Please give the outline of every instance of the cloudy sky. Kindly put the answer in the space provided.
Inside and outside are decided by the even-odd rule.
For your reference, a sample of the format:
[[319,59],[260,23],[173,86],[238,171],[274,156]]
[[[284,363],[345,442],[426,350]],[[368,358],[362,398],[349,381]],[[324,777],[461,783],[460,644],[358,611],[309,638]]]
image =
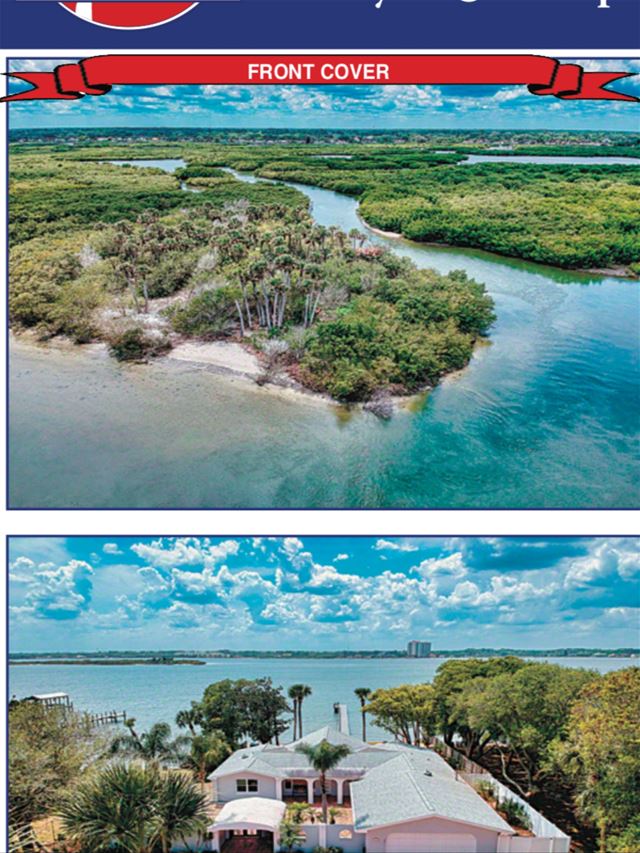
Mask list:
[[[383,129],[398,128],[436,129],[455,128],[615,130],[638,131],[637,105],[623,102],[567,101],[530,95],[525,86],[496,87],[492,86],[224,86],[116,86],[108,95],[84,98],[80,101],[19,102],[9,105],[12,128],[133,126],[138,127],[173,126],[177,127],[359,128]],[[588,70],[616,70],[640,73],[640,60],[576,60]],[[49,70],[62,60],[12,60],[11,70]],[[640,96],[640,75],[615,84],[615,89]],[[23,83],[11,83],[11,92],[25,88]]]
[[243,538],[17,538],[10,542],[10,651],[119,649],[363,649],[404,647],[409,638],[431,639],[436,648],[495,647],[545,648],[563,646],[640,646],[640,540],[628,538],[408,538],[331,537]]

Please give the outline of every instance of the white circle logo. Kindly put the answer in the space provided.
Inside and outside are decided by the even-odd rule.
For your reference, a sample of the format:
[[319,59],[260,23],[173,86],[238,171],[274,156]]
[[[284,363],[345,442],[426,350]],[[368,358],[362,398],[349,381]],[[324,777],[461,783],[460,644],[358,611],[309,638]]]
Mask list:
[[197,2],[64,2],[59,4],[82,19],[100,26],[119,29],[137,29],[158,26],[178,18],[196,6]]

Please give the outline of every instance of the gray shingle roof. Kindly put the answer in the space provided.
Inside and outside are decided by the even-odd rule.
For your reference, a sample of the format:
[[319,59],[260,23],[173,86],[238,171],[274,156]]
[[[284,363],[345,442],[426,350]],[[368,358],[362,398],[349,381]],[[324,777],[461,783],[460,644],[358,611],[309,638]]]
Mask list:
[[457,777],[455,771],[435,752],[397,745],[390,752],[397,754],[383,765],[372,769],[360,780],[351,784],[350,791],[354,817],[354,828],[359,832],[375,827],[438,816],[447,819],[460,820],[500,832],[513,833],[512,829],[470,785]]
[[331,726],[327,726],[310,733],[296,742],[280,746],[264,745],[237,750],[210,775],[210,779],[250,770],[254,773],[276,776],[282,778],[303,778],[307,776],[316,776],[307,757],[296,751],[296,746],[302,743],[316,745],[325,739],[334,744],[346,744],[353,751],[330,773],[334,777],[359,775],[380,764],[390,760],[394,756],[388,749],[370,745],[352,736],[343,734]]
[[304,778],[317,776],[306,756],[295,751],[300,742],[315,745],[326,739],[335,744],[347,744],[353,751],[330,773],[331,777],[362,778],[351,784],[350,791],[356,831],[364,831],[374,827],[437,816],[447,819],[460,820],[500,832],[513,833],[512,829],[472,787],[460,779],[444,759],[435,752],[398,743],[385,743],[370,745],[352,736],[343,734],[329,725],[310,733],[300,741],[279,746],[261,745],[237,750],[210,775],[210,780],[241,772],[280,778]]
[[294,750],[297,745],[304,743],[315,746],[323,740],[335,745],[346,745],[352,749],[352,751],[356,751],[369,748],[367,744],[358,738],[341,732],[332,726],[328,725],[312,732],[290,745]]

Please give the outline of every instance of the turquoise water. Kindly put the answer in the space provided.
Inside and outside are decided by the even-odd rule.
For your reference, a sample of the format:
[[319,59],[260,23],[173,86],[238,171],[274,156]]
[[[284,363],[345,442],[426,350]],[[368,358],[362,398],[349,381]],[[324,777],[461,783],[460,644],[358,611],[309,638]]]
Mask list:
[[[118,365],[109,359],[80,353],[60,354],[15,347],[11,356],[10,461],[11,506],[172,507],[625,507],[639,505],[640,464],[638,430],[640,403],[640,290],[637,282],[604,276],[590,276],[499,257],[480,251],[435,247],[386,238],[369,232],[372,242],[385,244],[422,266],[445,272],[460,268],[486,284],[496,303],[497,318],[488,343],[478,348],[468,368],[443,382],[414,413],[401,412],[387,424],[370,414],[286,398],[271,389],[254,389],[200,369],[160,362],[144,367]],[[313,215],[320,224],[363,228],[354,199],[325,190],[297,185],[311,199]],[[183,162],[154,161],[170,172]]]
[[[67,692],[77,709],[98,712],[110,710],[125,711],[136,719],[140,728],[145,729],[157,721],[173,722],[178,710],[189,707],[191,701],[199,699],[208,684],[226,678],[252,678],[271,676],[275,685],[286,688],[294,683],[307,683],[314,692],[304,703],[304,724],[307,731],[323,726],[331,719],[333,702],[347,703],[353,733],[359,733],[359,703],[352,691],[358,687],[387,687],[407,683],[430,682],[442,661],[437,659],[411,660],[310,660],[227,659],[207,661],[206,666],[63,666],[12,666],[9,672],[9,694],[19,697],[57,691]],[[637,664],[639,660],[598,658],[559,658],[551,661],[562,665],[583,667],[605,672]],[[370,736],[384,736],[381,731],[369,726]]]
[[153,159],[130,160],[109,160],[108,162],[114,165],[128,166],[128,165],[145,168],[157,168],[171,173],[175,171],[179,168],[184,168],[186,165],[186,161],[182,159]]

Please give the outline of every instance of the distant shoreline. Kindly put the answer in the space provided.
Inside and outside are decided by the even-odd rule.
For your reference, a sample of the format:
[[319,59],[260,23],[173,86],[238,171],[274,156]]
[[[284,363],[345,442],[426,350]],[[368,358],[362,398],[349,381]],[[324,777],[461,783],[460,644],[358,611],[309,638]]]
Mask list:
[[200,666],[206,665],[202,660],[192,659],[164,660],[158,660],[150,658],[121,659],[109,659],[91,658],[90,657],[78,659],[61,658],[45,659],[10,659],[9,663],[14,666],[39,665],[70,665],[79,666],[86,665],[109,666],[154,665],[160,666],[185,665]]
[[105,652],[79,654],[67,652],[62,653],[17,653],[8,657],[10,665],[201,665],[207,660],[260,659],[265,660],[352,660],[356,659],[419,660],[442,660],[460,658],[482,658],[507,656],[553,658],[640,658],[640,649],[628,648],[610,649],[560,648],[547,650],[503,649],[481,649],[447,650],[433,652],[427,657],[409,657],[404,651],[383,650],[319,652],[307,651],[255,651],[251,650],[237,651],[226,650],[157,652],[121,652],[116,655]]

